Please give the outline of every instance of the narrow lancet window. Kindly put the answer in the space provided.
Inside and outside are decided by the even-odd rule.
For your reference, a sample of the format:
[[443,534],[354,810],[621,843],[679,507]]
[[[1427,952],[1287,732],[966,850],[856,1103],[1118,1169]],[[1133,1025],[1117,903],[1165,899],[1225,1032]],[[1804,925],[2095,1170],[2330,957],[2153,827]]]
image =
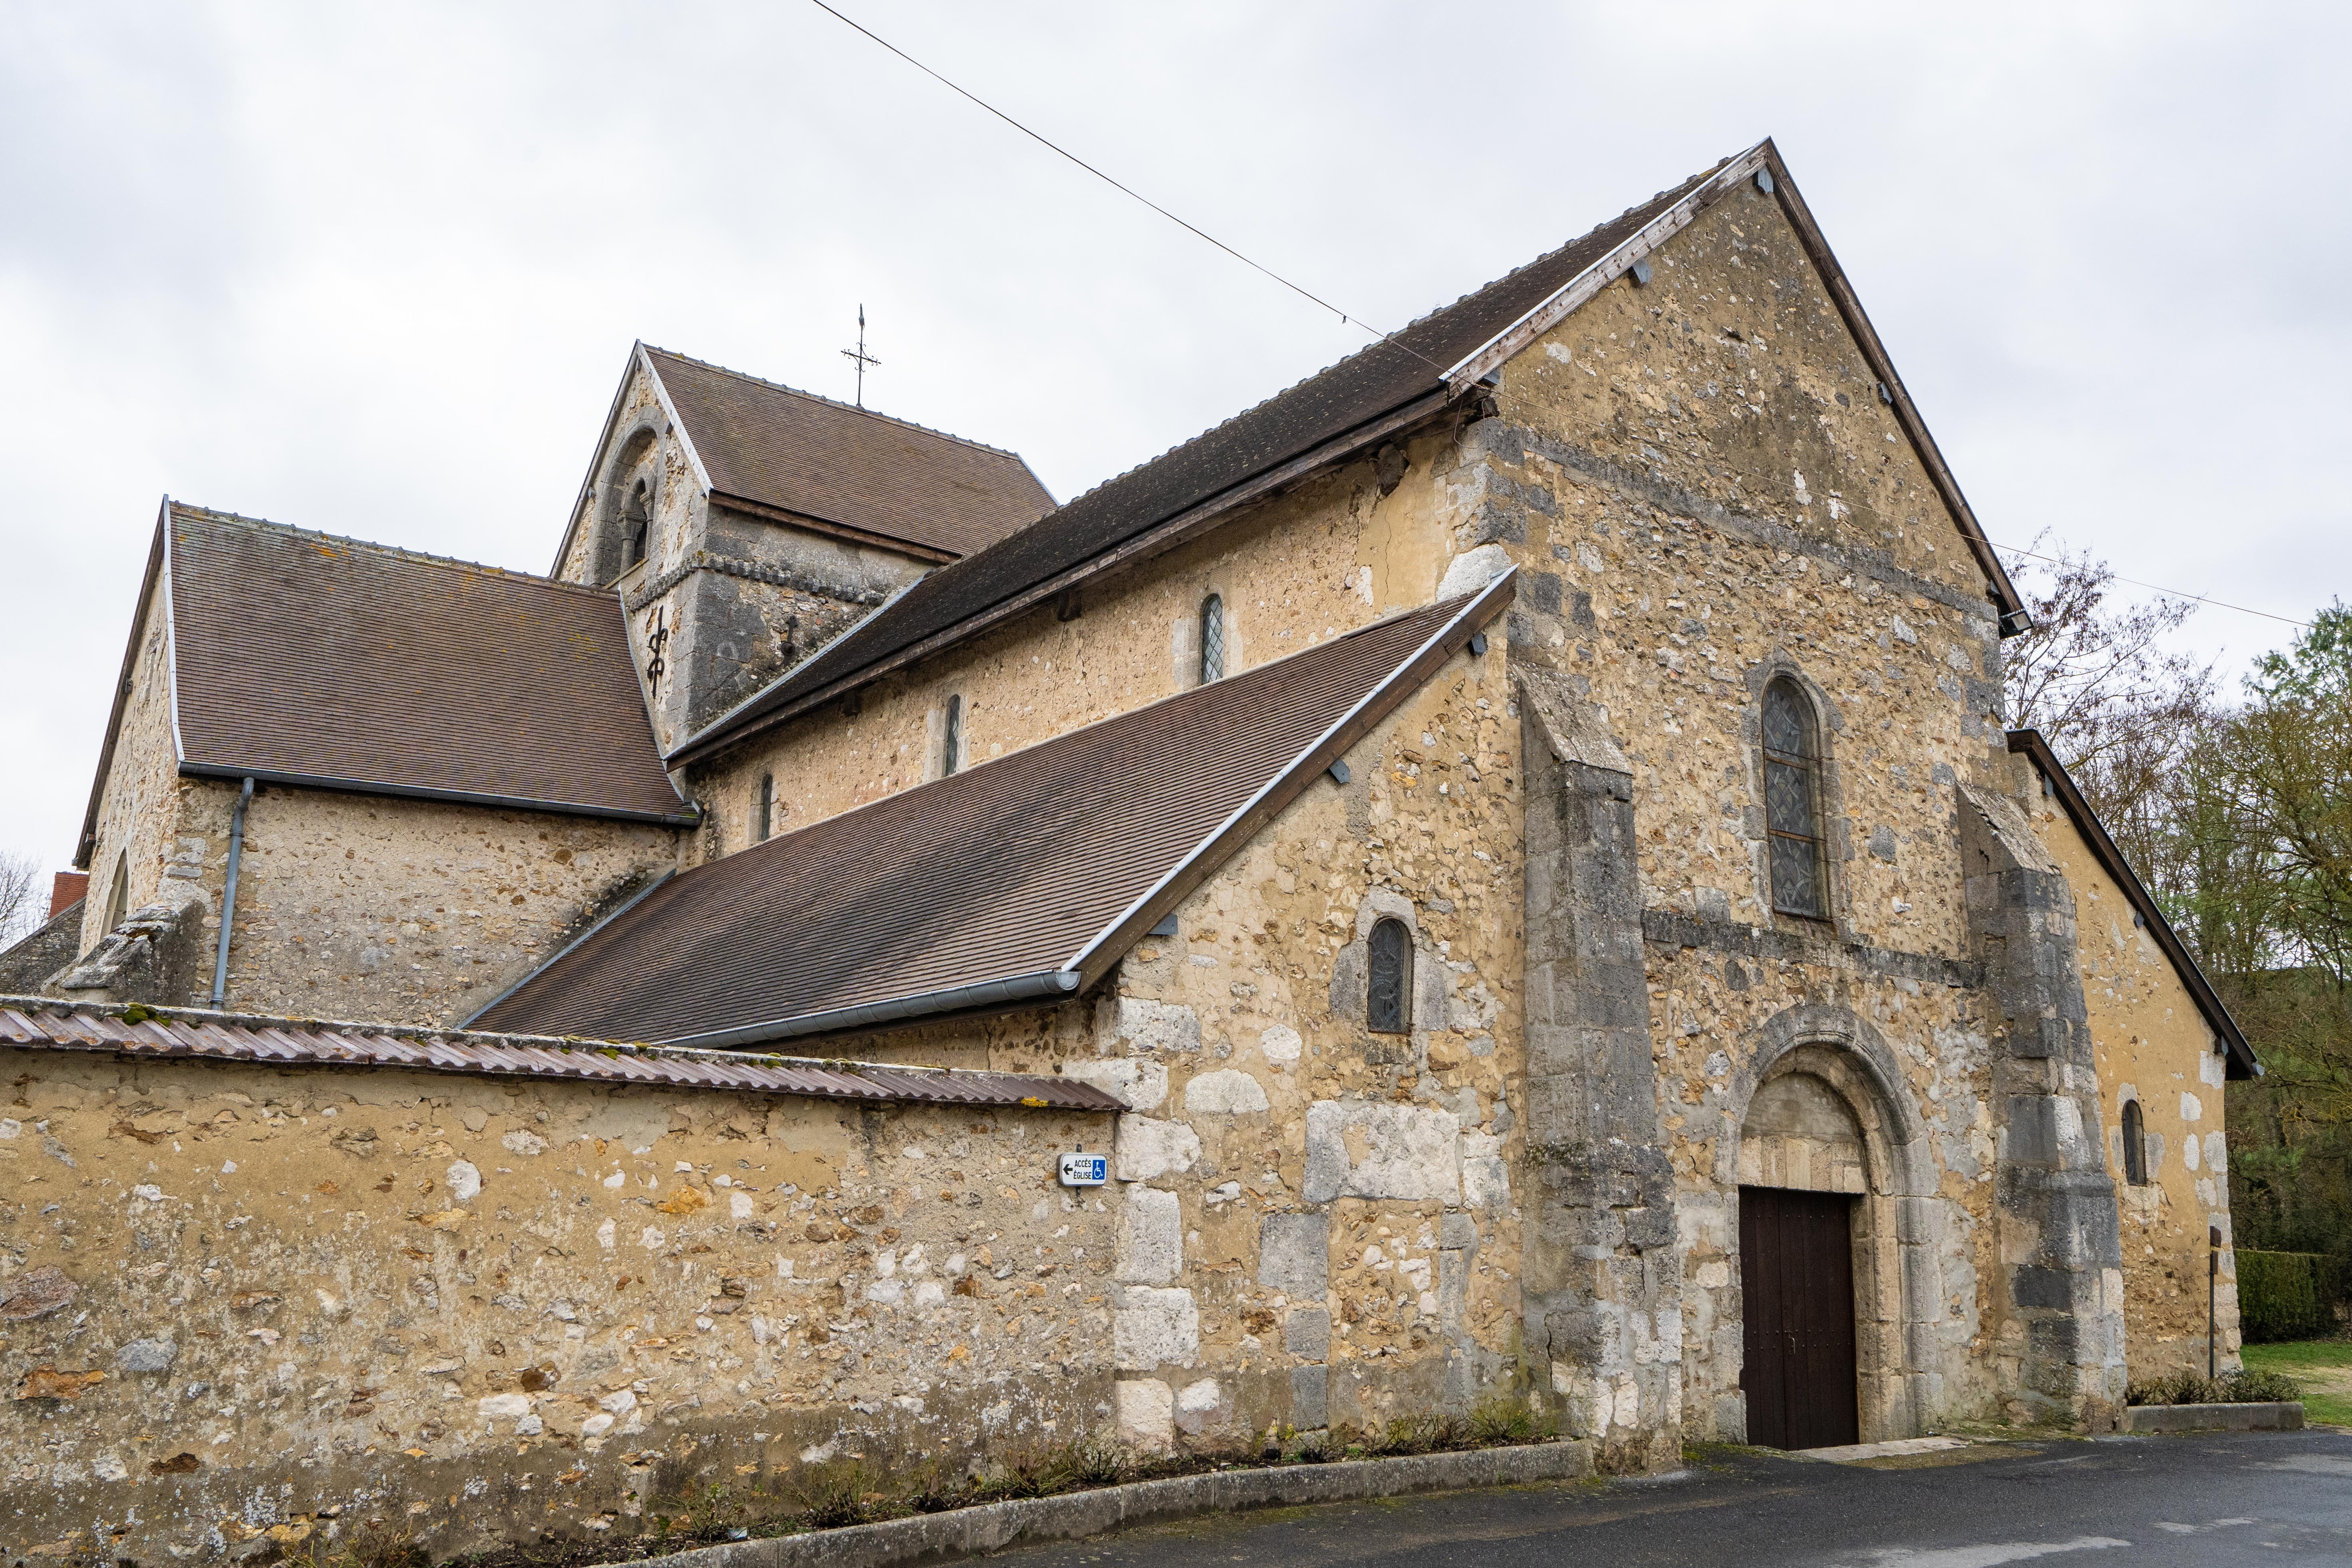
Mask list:
[[110,932],[121,925],[127,913],[128,880],[127,850],[119,855],[110,888],[104,930]]
[[1781,678],[1766,687],[1762,712],[1765,785],[1770,892],[1775,910],[1818,920],[1827,916],[1825,865],[1820,819],[1821,756],[1817,726],[1810,701],[1792,681]]
[[763,842],[772,836],[774,795],[774,781],[772,773],[762,774],[759,786],[755,812],[754,842]]
[[1402,921],[1383,918],[1372,927],[1368,942],[1368,1027],[1372,1033],[1410,1034],[1410,1005],[1412,990],[1412,950],[1410,931]]
[[950,695],[947,700],[943,721],[940,773],[943,778],[958,772],[961,761],[963,739],[963,710],[960,695]]
[[1202,604],[1200,626],[1200,682],[1204,685],[1222,679],[1225,672],[1225,639],[1224,609],[1221,595],[1212,593]]
[[2122,1111],[2122,1133],[2123,1157],[2126,1184],[2133,1185],[2144,1185],[2148,1182],[2143,1113],[2137,1100],[2125,1100]]
[[642,479],[635,484],[625,510],[624,521],[625,532],[623,571],[634,567],[646,558],[650,521],[649,496],[647,484]]

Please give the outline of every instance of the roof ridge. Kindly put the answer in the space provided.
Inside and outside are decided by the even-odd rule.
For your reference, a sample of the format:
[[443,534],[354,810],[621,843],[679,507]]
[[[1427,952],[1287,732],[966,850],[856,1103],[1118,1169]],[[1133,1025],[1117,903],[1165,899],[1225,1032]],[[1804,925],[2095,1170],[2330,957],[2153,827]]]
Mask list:
[[656,354],[776,392],[816,402],[838,410],[862,416],[1026,464],[1018,451],[996,447],[975,439],[866,408],[859,405],[844,405],[832,398],[648,343],[643,346],[648,354]]
[[404,546],[328,532],[176,500],[169,503],[175,517],[183,512],[215,521],[231,522],[311,539],[320,540],[431,565],[477,571],[600,598],[610,597],[606,590],[481,562],[433,554]]
[[[1641,217],[1693,199],[1754,148],[1723,158],[1486,282],[1198,433],[1090,487],[1029,524],[920,576],[893,605],[919,628],[878,649],[870,647],[869,628],[888,626],[889,605],[779,676],[666,756],[666,762],[730,744],[748,730],[803,709],[814,690],[854,687],[927,649],[929,658],[961,642],[996,609],[1057,574],[1084,579],[1101,561],[1186,511],[1229,508],[1258,477],[1306,453],[1277,427],[1286,404],[1297,402],[1318,443],[1336,448],[1407,405],[1453,395],[1435,354],[1453,360],[1459,328],[1480,320],[1474,305],[1486,297],[1527,289],[1530,273],[1574,262],[1586,247],[1599,247],[1578,275],[1640,237]],[[1061,527],[1035,560],[1023,560],[1024,543],[1089,503],[1100,513]],[[1237,442],[1253,418],[1267,424],[1274,448],[1255,455]],[[1428,374],[1391,358],[1391,366],[1370,366],[1368,357],[1385,347],[1422,363]],[[1336,399],[1328,413],[1349,416],[1339,425],[1314,411],[1326,386]],[[1136,502],[1094,499],[1131,484],[1141,492]],[[1007,561],[1023,581],[1007,589],[996,581],[997,568]],[[1373,393],[1395,398],[1382,407],[1361,401]],[[1173,476],[1154,493],[1156,468]],[[1221,459],[1220,446],[1234,446],[1234,463]]]
[[[1416,352],[1398,341],[1403,334],[1547,262],[1592,235],[1674,194],[1706,181],[1734,161],[1736,156],[1720,159],[1714,166],[1630,206],[1509,270],[1458,295],[1454,300],[1433,306],[1397,329],[1315,370],[1243,409],[1071,497],[1063,506],[1073,505],[1086,497],[1209,437],[1312,382],[1353,363],[1382,346],[1395,346],[1411,354]],[[1443,382],[1442,366],[1437,378]]]

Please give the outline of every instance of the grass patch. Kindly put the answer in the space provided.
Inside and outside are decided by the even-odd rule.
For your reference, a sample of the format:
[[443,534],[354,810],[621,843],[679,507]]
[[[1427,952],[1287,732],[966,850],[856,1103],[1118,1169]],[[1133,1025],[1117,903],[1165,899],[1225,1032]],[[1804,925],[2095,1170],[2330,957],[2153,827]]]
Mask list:
[[2352,1426],[2352,1342],[2324,1340],[2245,1345],[2242,1353],[2248,1370],[2273,1373],[2290,1378],[2297,1384],[2308,1421]]

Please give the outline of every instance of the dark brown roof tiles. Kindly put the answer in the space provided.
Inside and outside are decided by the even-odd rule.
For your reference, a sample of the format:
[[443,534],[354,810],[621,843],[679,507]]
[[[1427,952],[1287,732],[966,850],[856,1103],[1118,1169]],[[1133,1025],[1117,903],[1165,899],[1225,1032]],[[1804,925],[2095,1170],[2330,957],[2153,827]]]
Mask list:
[[1505,579],[1480,595],[1406,615],[884,799],[680,874],[654,889],[471,1020],[483,1027],[719,1043],[789,1036],[816,1026],[872,1026],[877,1013],[949,994],[982,1005],[1026,984],[1029,999],[1066,993],[1118,957],[1112,934],[1139,935],[1268,816],[1502,609],[1511,587]]
[[173,503],[167,510],[170,606],[182,771],[430,797],[475,799],[567,812],[674,822],[692,819],[665,773],[646,713],[617,597],[608,593]]
[[1409,404],[1444,392],[1443,372],[1547,299],[1714,174],[1712,168],[1538,259],[1456,300],[1175,448],[1081,495],[1035,523],[985,550],[931,573],[885,608],[673,752],[673,760],[697,760],[836,682],[928,640],[1232,489]]
[[958,556],[979,551],[1052,510],[1054,501],[1018,456],[650,347],[645,350],[704,465],[715,493]]

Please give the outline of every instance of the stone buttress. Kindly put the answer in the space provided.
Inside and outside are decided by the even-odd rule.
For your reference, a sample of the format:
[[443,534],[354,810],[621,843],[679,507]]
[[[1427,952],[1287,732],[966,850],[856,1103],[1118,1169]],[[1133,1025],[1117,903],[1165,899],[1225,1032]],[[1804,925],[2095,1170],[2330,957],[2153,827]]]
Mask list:
[[1527,1348],[1532,1363],[1548,1366],[1567,1430],[1593,1439],[1603,1469],[1673,1468],[1680,1450],[1681,1312],[1674,1179],[1657,1120],[1630,766],[1601,721],[1560,674],[1521,667],[1516,672],[1525,734],[1527,1093],[1529,1220],[1523,1270]]
[[2126,1374],[2118,1205],[2104,1157],[2096,1073],[2077,955],[2074,900],[2062,869],[2043,847],[2014,800],[1962,788],[1959,813],[1967,907],[1973,942],[1985,963],[1994,1016],[1993,1097],[2001,1112],[1995,1181],[2000,1266],[1990,1305],[1999,1326],[2002,1398],[2013,1416],[2112,1429],[2123,1401]]

